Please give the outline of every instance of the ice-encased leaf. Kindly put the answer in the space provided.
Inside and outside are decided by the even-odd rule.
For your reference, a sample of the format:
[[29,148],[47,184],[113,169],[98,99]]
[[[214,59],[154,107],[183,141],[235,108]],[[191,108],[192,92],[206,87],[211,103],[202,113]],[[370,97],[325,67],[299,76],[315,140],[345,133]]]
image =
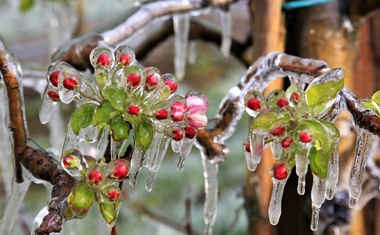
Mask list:
[[125,140],[128,138],[130,130],[130,124],[125,121],[119,114],[109,121],[109,125],[111,133],[111,137],[112,136],[114,140],[119,141]]
[[105,99],[106,99],[110,102],[114,109],[118,110],[119,111],[124,112],[124,103],[126,99],[127,95],[127,94],[124,89],[117,87],[111,86],[106,88],[102,91]]
[[344,70],[338,68],[329,71],[320,76],[311,82],[305,93],[306,93],[306,101],[309,107],[311,107],[316,115],[324,113],[328,108],[330,108],[335,99],[337,95],[342,89],[344,86],[344,78],[345,74]]
[[252,119],[250,127],[251,130],[256,129],[260,129],[268,132],[269,131],[276,126],[285,126],[291,119],[291,115],[287,112],[283,112],[279,113],[272,111],[268,111],[270,112],[261,112],[256,118]]
[[371,99],[372,103],[376,108],[378,113],[379,113],[380,107],[380,91],[378,91],[373,94]]
[[148,119],[144,118],[142,118],[141,121],[140,125],[139,125],[136,127],[135,136],[136,145],[144,154],[150,146],[153,140],[154,134],[154,130],[153,125]]
[[113,106],[107,100],[103,102],[95,111],[93,119],[93,124],[96,125],[106,122],[115,114],[117,114],[117,113]]
[[76,109],[72,115],[71,120],[71,127],[73,131],[74,134],[78,135],[80,130],[83,128],[85,128],[91,124],[95,110],[98,106],[92,103],[85,103],[87,104],[83,104],[77,109]]
[[98,208],[104,219],[106,220],[107,226],[112,227],[115,223],[117,218],[118,212],[117,208],[114,203],[113,203],[102,202],[98,203]]

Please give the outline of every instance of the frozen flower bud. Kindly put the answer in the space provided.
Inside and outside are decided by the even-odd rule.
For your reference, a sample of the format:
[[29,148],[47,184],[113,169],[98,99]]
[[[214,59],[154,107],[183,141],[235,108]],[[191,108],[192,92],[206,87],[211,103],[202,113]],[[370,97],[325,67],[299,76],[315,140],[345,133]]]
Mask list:
[[137,116],[139,114],[140,110],[140,108],[136,105],[130,105],[128,108],[127,112],[132,115],[135,116]]
[[130,56],[128,54],[122,53],[124,54],[120,54],[119,59],[120,60],[118,60],[121,65],[125,66],[129,64],[131,59],[130,60]]
[[262,103],[259,99],[254,98],[250,98],[252,99],[249,99],[247,103],[247,107],[252,110],[257,111],[261,109]]
[[117,159],[113,161],[114,167],[112,171],[111,176],[112,178],[116,178],[117,180],[121,180],[125,179],[128,174],[129,170],[127,161],[122,159]]
[[172,80],[167,80],[163,83],[168,86],[169,86],[169,87],[171,91],[171,93],[177,92],[176,91],[178,87],[178,83]]
[[95,170],[91,171],[88,175],[88,180],[94,183],[94,184],[98,184],[102,179],[103,178],[101,172],[98,170]]
[[81,163],[80,165],[80,161],[75,155],[71,155],[71,154],[63,158],[62,163],[63,168],[67,170],[72,170],[77,169],[81,170],[82,168]]
[[288,100],[285,98],[280,98],[277,102],[277,106],[281,108],[288,106],[289,104]]
[[163,120],[167,118],[168,116],[168,111],[165,109],[160,109],[162,110],[157,110],[156,113],[156,118],[159,120]]
[[293,103],[298,104],[299,102],[299,98],[300,98],[298,93],[296,92],[294,92],[292,93],[290,98]]
[[250,153],[251,151],[250,143],[246,143],[244,147],[245,147],[245,151]]
[[278,180],[282,180],[288,177],[288,172],[286,168],[286,164],[282,162],[280,163],[275,163],[273,166],[273,173],[272,173],[274,178]]
[[53,90],[49,91],[47,92],[49,93],[47,93],[49,97],[50,98],[55,102],[60,102],[59,93],[56,91],[51,91]]
[[185,135],[185,137],[189,139],[193,139],[197,133],[197,130],[191,127],[184,127]]
[[176,129],[172,131],[172,139],[176,141],[179,141],[183,139],[183,134],[181,130],[177,129]]
[[112,201],[115,201],[119,199],[120,194],[118,190],[112,190],[108,192],[107,195],[108,199]]
[[293,140],[292,138],[287,137],[283,139],[281,143],[281,145],[284,149],[287,148],[292,144]]
[[186,103],[188,108],[187,111],[187,115],[186,122],[192,127],[197,129],[201,129],[205,127],[207,125],[207,121],[206,110],[207,110],[209,105],[208,100],[205,96],[201,95],[197,96],[198,95],[190,95],[186,97]]
[[160,76],[159,74],[155,73],[150,73],[152,74],[148,74],[146,77],[146,84],[150,87],[154,87],[158,85],[159,76]]
[[278,136],[280,136],[284,133],[285,129],[285,128],[284,126],[280,126],[278,127],[277,127],[271,130],[270,133],[271,134],[274,136],[280,137]]
[[101,53],[98,58],[97,60],[97,64],[100,65],[105,66],[109,66],[110,62],[110,60],[109,56],[105,53]]
[[303,143],[307,143],[311,142],[312,138],[311,134],[307,132],[301,132],[299,136],[299,140]]
[[72,90],[77,87],[78,87],[78,83],[75,78],[65,78],[63,81],[63,85],[66,89],[71,90]]
[[60,73],[60,71],[57,71],[53,72],[51,75],[50,73],[49,80],[53,86],[57,87],[58,85],[58,77]]
[[133,87],[135,87],[140,84],[141,79],[140,75],[136,73],[131,73],[133,74],[129,74],[127,78],[127,82]]
[[187,108],[187,106],[183,103],[179,101],[177,101],[172,104],[170,112],[171,112],[171,119],[175,122],[180,122],[184,118],[185,112]]

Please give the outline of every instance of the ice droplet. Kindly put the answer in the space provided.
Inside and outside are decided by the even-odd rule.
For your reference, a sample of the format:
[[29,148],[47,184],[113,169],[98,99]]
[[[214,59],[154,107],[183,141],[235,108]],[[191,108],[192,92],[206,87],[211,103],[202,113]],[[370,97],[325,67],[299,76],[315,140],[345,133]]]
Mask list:
[[193,139],[185,138],[183,140],[182,147],[180,151],[180,155],[179,160],[177,166],[177,170],[180,172],[182,172],[184,168],[184,163],[187,157],[190,153],[193,145],[195,141],[196,137],[191,138]]
[[357,128],[356,152],[349,178],[349,205],[351,208],[355,206],[359,197],[361,193],[361,189],[363,181],[364,173],[365,168],[374,138],[374,135],[360,128]]
[[250,135],[250,143],[251,157],[250,161],[252,161],[252,164],[257,165],[259,164],[261,160],[262,154],[264,147],[264,142],[266,135],[266,133],[260,130],[252,130],[251,134]]
[[142,166],[143,156],[144,155],[142,151],[140,150],[135,146],[132,156],[131,161],[131,166],[130,166],[128,178],[129,178],[129,183],[131,186],[135,186],[136,184],[136,180],[138,172]]
[[190,14],[188,13],[184,13],[180,14],[175,14],[174,13],[173,18],[175,37],[175,56],[174,60],[175,70],[176,77],[180,80],[182,80],[185,74],[186,62],[187,57],[188,37],[190,25]]
[[296,174],[297,174],[299,178],[298,179],[297,191],[299,195],[304,195],[305,191],[305,185],[306,175],[308,168],[309,162],[309,158],[307,157],[307,153],[303,152],[301,153],[296,154],[295,160],[296,162]]
[[217,213],[218,190],[218,164],[211,162],[202,151],[202,160],[204,172],[205,188],[205,199],[204,210],[205,232],[206,235],[212,235],[212,228],[215,222]]
[[224,57],[228,57],[230,54],[230,50],[232,42],[232,18],[230,9],[229,8],[226,10],[221,10],[220,12],[221,22],[222,36],[221,47],[221,51]]
[[321,179],[317,176],[313,174],[313,184],[311,192],[312,208],[312,214],[311,223],[310,227],[312,231],[316,231],[318,227],[319,213],[320,208],[325,200],[326,188],[326,179]]
[[334,196],[334,192],[338,181],[339,175],[339,151],[338,153],[339,138],[336,138],[334,146],[334,150],[330,158],[328,165],[328,169],[326,181],[326,188],[327,186],[326,192],[326,196],[325,194],[326,199],[331,200]]
[[285,187],[285,185],[290,174],[288,174],[287,178],[286,178],[282,180],[278,180],[273,177],[272,176],[273,186],[272,193],[270,201],[269,210],[268,208],[269,222],[273,225],[277,225],[279,221],[281,214],[281,208],[283,192]]
[[178,141],[172,140],[171,143],[171,147],[173,151],[173,152],[177,153],[181,153],[180,152],[182,148],[183,140]]

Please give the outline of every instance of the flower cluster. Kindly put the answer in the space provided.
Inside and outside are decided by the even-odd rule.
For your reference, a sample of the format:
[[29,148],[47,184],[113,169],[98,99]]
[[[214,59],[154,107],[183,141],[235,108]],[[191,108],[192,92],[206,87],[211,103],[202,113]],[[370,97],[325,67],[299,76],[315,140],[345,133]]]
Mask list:
[[94,202],[96,202],[99,210],[109,226],[112,226],[116,220],[121,199],[121,192],[118,183],[127,177],[129,170],[129,165],[127,161],[123,159],[115,159],[108,163],[108,164],[102,161],[97,163],[95,159],[89,156],[83,155],[77,150],[70,149],[70,150],[65,151],[61,159],[61,165],[68,173],[79,180],[79,182],[71,192],[66,201],[68,205],[63,213],[66,219],[83,218],[87,213]]

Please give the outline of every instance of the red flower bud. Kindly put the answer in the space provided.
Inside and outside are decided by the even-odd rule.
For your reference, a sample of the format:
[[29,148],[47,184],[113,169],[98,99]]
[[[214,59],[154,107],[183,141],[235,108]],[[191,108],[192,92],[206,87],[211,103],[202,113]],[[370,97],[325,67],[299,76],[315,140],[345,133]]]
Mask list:
[[293,103],[297,104],[299,101],[299,94],[297,92],[293,92],[291,95],[291,99]]
[[97,64],[99,64],[103,66],[108,66],[110,64],[110,60],[109,56],[105,53],[101,53],[98,58],[97,60]]
[[187,108],[187,106],[183,103],[179,101],[175,101],[171,107],[171,118],[174,122],[178,122],[182,120],[184,118],[185,112]]
[[129,74],[127,78],[127,82],[130,83],[132,87],[134,87],[140,84],[141,79],[140,75],[136,73],[131,73],[133,74]]
[[185,135],[185,137],[189,139],[193,139],[197,133],[197,130],[191,127],[184,127]]
[[76,157],[72,156],[73,155],[69,155],[67,156],[63,159],[63,163],[64,167],[72,167],[72,163],[76,162]]
[[119,196],[119,191],[115,190],[111,190],[113,191],[110,191],[107,193],[108,199],[113,200],[111,201],[115,201],[118,200],[120,195]]
[[247,103],[247,107],[252,110],[257,111],[261,109],[262,102],[258,99],[254,98],[250,98]]
[[152,74],[148,74],[146,77],[146,84],[151,87],[157,86],[158,84],[158,76],[160,76],[156,73],[150,73]]
[[128,175],[129,169],[126,161],[121,159],[117,159],[116,161],[115,159],[115,166],[113,170],[111,176],[114,178],[118,178],[116,179],[120,180],[124,179]]
[[247,152],[251,152],[251,150],[250,143],[246,143],[248,144],[245,144],[245,151]]
[[50,98],[55,102],[60,102],[60,98],[58,92],[56,91],[51,91],[53,90],[49,91],[47,92],[49,93],[47,93]]
[[157,110],[156,113],[156,117],[158,120],[162,120],[167,118],[168,116],[168,111],[165,109],[160,109],[162,110]]
[[273,167],[273,177],[278,180],[282,180],[286,178],[287,178],[288,174],[286,167],[286,164],[282,162],[283,163],[276,163]]
[[281,143],[281,144],[284,149],[287,148],[292,144],[293,140],[293,139],[287,137],[283,139]]
[[163,83],[168,86],[169,86],[169,87],[171,91],[171,93],[177,92],[176,91],[178,87],[178,83],[172,80],[168,80]]
[[270,132],[273,136],[277,136],[277,137],[282,135],[284,133],[285,129],[285,128],[284,126],[281,126],[277,127],[271,130]]
[[178,141],[182,140],[183,136],[183,134],[181,130],[177,129],[176,129],[172,131],[172,136],[173,134],[172,138],[173,140]]
[[289,104],[288,100],[285,98],[280,98],[277,102],[277,106],[281,108],[288,106]]
[[139,114],[140,110],[140,108],[136,105],[131,105],[130,107],[129,105],[127,112],[132,115],[135,116],[137,116]]
[[98,170],[95,170],[91,171],[88,175],[88,179],[94,183],[95,184],[99,183],[102,179],[103,178],[101,172]]
[[72,90],[76,87],[78,87],[78,82],[73,78],[67,78],[63,80],[63,85],[66,89],[71,90]]
[[124,66],[129,64],[130,62],[130,56],[127,54],[124,53],[120,55],[119,58],[119,63],[120,63]]
[[51,75],[50,73],[49,79],[53,86],[57,87],[58,85],[58,77],[60,73],[60,71],[57,71],[53,72]]
[[312,138],[311,134],[307,132],[301,132],[299,138],[300,141],[304,143],[308,143],[311,142]]

